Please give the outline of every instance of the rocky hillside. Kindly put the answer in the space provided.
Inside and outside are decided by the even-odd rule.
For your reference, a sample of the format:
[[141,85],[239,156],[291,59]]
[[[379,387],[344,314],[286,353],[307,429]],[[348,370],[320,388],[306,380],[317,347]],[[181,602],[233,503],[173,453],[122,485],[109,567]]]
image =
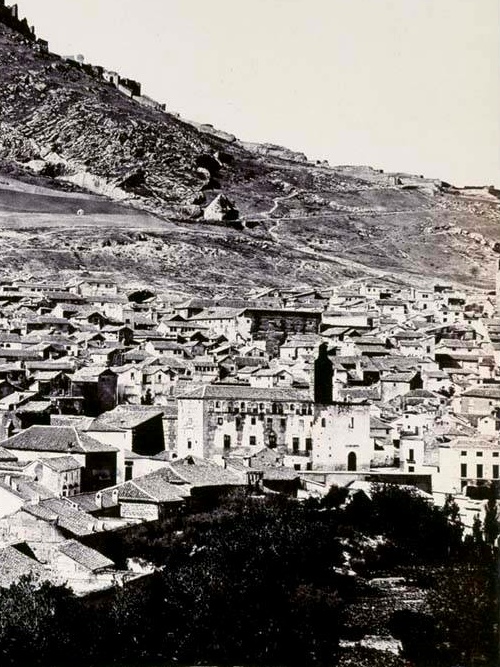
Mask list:
[[385,174],[367,167],[336,167],[308,162],[305,156],[276,146],[244,143],[210,126],[186,122],[173,115],[139,105],[89,69],[42,51],[37,45],[0,23],[0,257],[3,272],[15,272],[26,266],[32,274],[106,268],[137,282],[146,280],[190,291],[200,284],[208,294],[223,285],[239,289],[271,285],[327,285],[352,276],[397,274],[411,280],[435,277],[488,288],[492,283],[495,244],[499,238],[499,194],[491,189],[461,191],[439,181],[402,174]]

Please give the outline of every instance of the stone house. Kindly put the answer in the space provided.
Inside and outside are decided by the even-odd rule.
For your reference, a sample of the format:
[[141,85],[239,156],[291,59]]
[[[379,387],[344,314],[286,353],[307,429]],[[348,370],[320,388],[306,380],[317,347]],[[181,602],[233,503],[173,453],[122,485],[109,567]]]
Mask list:
[[[86,433],[100,442],[118,449],[120,453],[120,460],[124,461],[124,457],[127,452],[133,452],[140,455],[151,456],[165,450],[165,438],[163,426],[163,409],[153,406],[131,405],[120,405],[113,410],[103,413],[86,428]],[[119,469],[118,482],[124,481],[125,476],[125,469]]]
[[259,369],[253,372],[249,377],[250,386],[258,388],[287,387],[291,387],[294,380],[293,374],[286,369],[277,367],[277,368]]
[[439,473],[435,474],[434,483],[435,490],[442,493],[463,493],[467,485],[480,486],[500,479],[500,447],[498,436],[459,437],[451,439],[439,445]]
[[380,380],[381,394],[381,401],[384,403],[393,399],[399,396],[403,396],[412,390],[422,388],[422,379],[419,372],[411,371],[406,372],[390,372],[383,374]]
[[[99,277],[87,277],[69,286],[69,291],[80,295],[84,297],[97,296],[118,296],[118,286],[115,280],[111,278]],[[106,75],[114,75],[118,76],[115,72],[107,72]]]
[[458,400],[460,405],[460,412],[465,415],[489,416],[493,410],[500,408],[500,385],[489,384],[475,386],[468,389],[462,393]]
[[71,456],[61,456],[52,458],[42,458],[32,462],[27,465],[24,472],[48,489],[57,497],[71,497],[81,492],[81,476],[83,465],[81,461],[77,461],[75,457]]
[[369,470],[374,450],[370,434],[370,406],[364,401],[352,402],[337,402],[330,405],[315,406],[315,418],[311,429],[312,447],[312,468],[346,471]]
[[190,486],[167,465],[157,470],[145,475],[126,482],[118,487],[118,499],[121,518],[148,520],[146,521],[158,520],[167,516],[185,504],[186,499],[190,494]]
[[93,517],[75,506],[66,499],[54,498],[40,501],[36,504],[26,504],[15,513],[0,519],[0,544],[13,544],[21,542],[27,543],[39,562],[47,564],[51,562],[58,547],[70,537],[79,538],[101,531],[104,527],[104,522]]
[[[95,491],[116,483],[118,462],[117,458],[118,452],[117,448],[101,442],[86,433],[78,433],[75,428],[67,426],[33,426],[2,442],[2,447],[17,457],[19,461],[27,462],[42,459],[51,459],[63,456],[69,466],[69,457],[73,458],[82,469],[80,491]],[[77,482],[78,472],[72,475],[73,485]],[[70,489],[66,489],[69,495]],[[53,467],[58,465],[54,462]]]
[[118,378],[116,373],[109,368],[98,366],[89,366],[76,371],[71,378],[71,397],[81,397],[83,400],[84,411],[86,415],[95,416],[105,411],[114,409],[118,402]]
[[60,543],[54,551],[50,562],[50,566],[53,579],[62,584],[66,584],[77,594],[87,593],[112,586],[118,583],[118,574],[115,570],[115,563],[94,549],[89,547],[74,539],[70,539]]

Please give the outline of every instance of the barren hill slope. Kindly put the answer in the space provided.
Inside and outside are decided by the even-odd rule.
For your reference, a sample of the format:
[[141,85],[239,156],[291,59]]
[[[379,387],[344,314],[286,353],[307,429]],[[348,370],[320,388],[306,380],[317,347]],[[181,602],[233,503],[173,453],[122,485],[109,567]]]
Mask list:
[[[318,166],[284,149],[246,144],[213,129],[184,122],[171,114],[145,108],[82,67],[43,52],[25,38],[0,24],[0,261],[3,272],[14,272],[24,267],[33,274],[88,268],[111,270],[131,281],[144,281],[210,293],[224,285],[239,290],[268,285],[306,286],[331,284],[350,276],[396,274],[416,280],[434,277],[487,287],[492,283],[495,242],[500,239],[499,200],[494,192],[482,190],[463,192],[439,182],[401,174],[389,175],[367,168]],[[203,209],[221,192],[238,208],[242,225],[214,225],[203,221]]]

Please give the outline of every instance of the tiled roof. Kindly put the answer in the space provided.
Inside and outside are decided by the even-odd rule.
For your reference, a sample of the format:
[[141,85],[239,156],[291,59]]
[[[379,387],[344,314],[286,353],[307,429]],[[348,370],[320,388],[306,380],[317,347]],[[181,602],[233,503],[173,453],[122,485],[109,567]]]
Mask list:
[[29,401],[18,408],[17,413],[40,413],[50,409],[52,405],[50,401]]
[[370,430],[375,430],[382,429],[386,430],[391,428],[391,425],[386,422],[375,416],[370,416]]
[[240,485],[244,483],[239,475],[227,470],[216,464],[206,460],[188,456],[186,458],[174,461],[170,465],[174,472],[191,485],[201,487],[205,486],[236,485]]
[[481,385],[471,388],[462,393],[462,396],[466,397],[489,398],[496,399],[500,399],[500,385]]
[[166,466],[148,474],[129,481],[118,487],[119,496],[120,500],[142,500],[146,502],[181,502],[185,497],[190,495],[190,485],[169,466]]
[[[57,519],[57,525],[74,535],[79,536],[88,535],[99,530],[99,523],[95,518],[79,509],[75,509],[69,501],[61,498],[51,498],[40,502],[38,506],[52,514]],[[26,511],[31,511],[33,507],[25,506]]]
[[297,402],[302,401],[311,402],[308,392],[289,388],[257,388],[246,385],[235,385],[214,384],[201,386],[192,392],[187,393],[179,397],[183,399],[198,399],[215,400],[220,399],[232,400],[275,401]]
[[13,546],[8,546],[0,549],[0,587],[8,587],[20,579],[20,577],[31,574],[39,576],[42,579],[46,579],[47,575],[45,570],[39,562],[25,555]]
[[232,319],[239,315],[243,310],[240,308],[214,307],[203,311],[193,316],[189,321],[198,321],[224,319]]
[[269,467],[265,467],[262,469],[264,474],[264,481],[269,481],[298,480],[300,476],[298,472],[290,468],[283,466],[271,466]]
[[72,378],[73,382],[96,382],[100,374],[109,369],[105,366],[100,365],[98,366],[90,366],[82,368],[74,372]]
[[413,372],[409,372],[405,373],[389,373],[381,378],[381,382],[409,383],[414,377],[415,373]]
[[42,463],[56,472],[64,472],[72,470],[77,470],[83,467],[74,457],[70,456],[64,456],[60,457],[56,457],[44,459]]
[[118,451],[117,449],[108,445],[101,443],[84,433],[78,434],[74,427],[66,426],[43,426],[35,425],[2,442],[2,446],[9,451],[56,452],[78,454],[94,452],[109,452]]
[[6,449],[2,447],[0,447],[0,462],[17,461],[17,457],[11,452]]
[[120,405],[112,410],[102,414],[94,420],[88,430],[89,432],[96,431],[117,430],[131,429],[152,419],[163,415],[163,409],[153,406],[131,405]]
[[342,399],[354,400],[358,401],[371,400],[379,400],[380,398],[377,388],[367,387],[347,387],[339,390],[339,394]]
[[448,447],[452,449],[472,449],[500,451],[500,444],[497,436],[490,437],[484,436],[479,436],[477,437],[459,437],[441,446]]
[[95,572],[102,569],[114,567],[114,563],[109,559],[97,551],[82,544],[75,540],[67,540],[58,547],[59,552],[60,552],[90,571]]

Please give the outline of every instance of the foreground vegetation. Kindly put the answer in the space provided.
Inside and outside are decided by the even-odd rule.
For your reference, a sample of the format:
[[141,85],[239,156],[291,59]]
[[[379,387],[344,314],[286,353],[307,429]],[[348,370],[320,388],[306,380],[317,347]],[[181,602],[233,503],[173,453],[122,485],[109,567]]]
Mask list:
[[[385,485],[374,490],[372,501],[361,495],[346,504],[343,490],[333,490],[324,500],[301,503],[280,497],[230,497],[211,513],[199,513],[147,526],[112,548],[127,556],[140,555],[154,562],[159,570],[136,586],[120,589],[98,601],[76,599],[67,588],[25,580],[0,593],[0,659],[2,664],[31,665],[165,665],[169,664],[324,665],[413,665],[417,666],[495,664],[496,576],[493,551],[478,532],[473,540],[463,542],[455,508],[450,501],[443,510],[433,507],[415,493]],[[388,630],[403,643],[402,658],[371,649],[339,650],[339,639],[354,635],[347,612],[368,589],[367,578],[402,573],[416,581],[424,592],[425,602],[418,611],[388,609]],[[357,616],[358,631],[369,632],[369,622]],[[381,607],[375,596],[374,604],[378,614]]]

